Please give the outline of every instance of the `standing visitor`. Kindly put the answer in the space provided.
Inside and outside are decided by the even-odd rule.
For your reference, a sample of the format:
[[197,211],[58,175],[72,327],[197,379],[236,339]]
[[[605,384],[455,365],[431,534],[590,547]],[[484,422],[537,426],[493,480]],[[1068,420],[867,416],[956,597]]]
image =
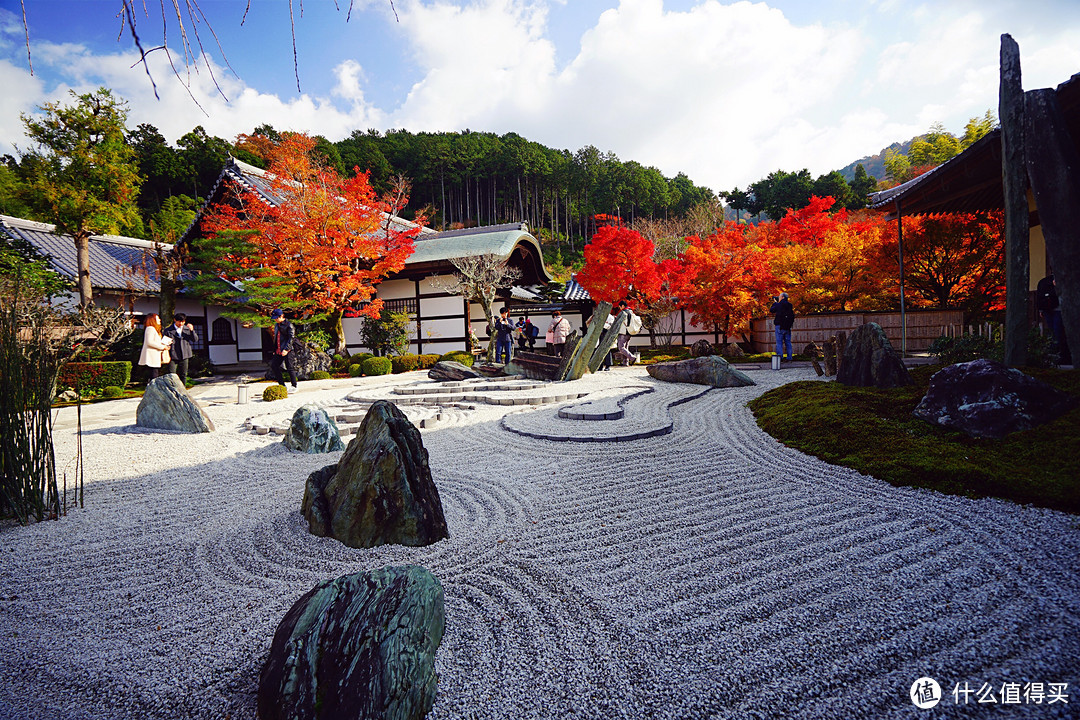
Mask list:
[[163,335],[171,340],[170,353],[170,359],[167,372],[177,374],[182,382],[186,384],[189,366],[189,361],[193,354],[192,344],[198,342],[198,337],[194,330],[193,325],[186,322],[187,318],[186,313],[175,313],[174,318],[174,323],[164,330]]
[[162,337],[162,330],[159,315],[151,313],[145,319],[145,325],[144,338],[138,364],[147,367],[147,381],[158,378],[163,362],[167,364],[170,360],[167,356],[169,347],[172,343],[171,339]]
[[495,362],[501,362],[505,363],[510,362],[511,357],[512,341],[514,329],[514,325],[508,316],[509,311],[507,307],[500,308],[500,315],[493,319],[496,335]]
[[628,348],[630,337],[639,333],[642,325],[641,318],[629,308],[627,301],[621,300],[617,306],[619,312],[627,311],[628,315],[627,320],[622,327],[617,340],[617,348],[614,354],[620,357],[620,365],[625,366],[632,365],[640,361],[640,354],[632,353]]
[[285,318],[283,310],[279,308],[273,310],[270,317],[275,324],[274,329],[274,353],[270,361],[271,377],[280,385],[285,386],[282,369],[283,363],[288,371],[290,376],[292,392],[297,390],[297,378],[291,353],[295,332],[294,328],[290,321]]
[[552,312],[552,320],[546,334],[546,341],[552,349],[552,353],[557,357],[561,357],[565,347],[566,340],[570,332],[570,323],[561,315],[561,311],[556,310]]
[[1046,329],[1051,335],[1054,341],[1058,355],[1060,364],[1072,364],[1070,351],[1066,341],[1058,296],[1056,290],[1056,281],[1052,269],[1049,274],[1038,282],[1036,292],[1036,305],[1043,319]]
[[786,360],[792,361],[791,332],[794,321],[793,307],[789,301],[787,292],[782,292],[778,297],[774,296],[770,311],[774,316],[775,339],[776,345],[776,354],[783,359],[785,346],[787,354]]
[[532,323],[530,318],[526,317],[525,320],[524,332],[523,333],[526,338],[529,351],[534,353],[535,349],[535,345],[539,332],[539,327]]

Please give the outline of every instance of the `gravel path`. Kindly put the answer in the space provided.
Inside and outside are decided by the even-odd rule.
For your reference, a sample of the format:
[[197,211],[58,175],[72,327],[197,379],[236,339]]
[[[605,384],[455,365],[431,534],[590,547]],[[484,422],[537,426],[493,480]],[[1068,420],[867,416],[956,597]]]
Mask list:
[[[237,404],[232,384],[197,391],[218,431],[200,436],[146,431],[133,426],[136,401],[115,401],[83,409],[87,505],[61,521],[0,529],[0,718],[253,718],[258,674],[278,622],[294,601],[320,580],[391,564],[420,564],[432,570],[446,589],[447,630],[437,658],[440,691],[430,718],[891,718],[930,717],[1079,717],[1080,700],[1080,517],[992,500],[975,501],[893,486],[786,449],[759,430],[744,403],[771,386],[814,375],[803,369],[752,372],[757,387],[720,390],[657,383],[637,367],[599,373],[572,384],[591,393],[586,399],[525,409],[487,405],[452,413],[423,435],[451,537],[431,547],[357,550],[309,534],[299,509],[305,478],[340,455],[308,456],[286,452],[279,438],[245,432],[243,421],[271,406]],[[1069,704],[957,704],[950,692],[957,683],[979,687],[1031,683],[1068,683]],[[272,406],[277,413],[310,402],[333,405],[350,393],[389,394],[392,383],[419,382],[422,374],[373,379],[303,383],[301,392]],[[667,425],[671,432],[626,443],[552,441],[594,424],[603,436]],[[558,418],[558,407],[606,407],[631,394],[623,419],[593,421]],[[909,687],[919,676],[935,677],[948,697],[932,711],[917,710],[909,698]],[[57,422],[57,459],[61,472],[73,473],[73,412],[64,410]]]

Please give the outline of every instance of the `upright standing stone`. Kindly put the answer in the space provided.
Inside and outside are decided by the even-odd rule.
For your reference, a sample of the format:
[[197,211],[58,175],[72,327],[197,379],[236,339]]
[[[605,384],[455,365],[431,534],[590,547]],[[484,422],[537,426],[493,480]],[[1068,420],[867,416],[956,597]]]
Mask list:
[[570,365],[581,339],[577,330],[572,330],[567,337],[558,371],[555,379],[561,381],[566,380],[570,369]]
[[629,313],[626,311],[622,311],[614,318],[610,328],[603,333],[588,365],[589,371],[593,373],[597,372],[604,359],[616,345],[619,334],[628,320]]
[[1038,138],[1026,144],[1027,171],[1030,178],[1048,254],[1055,277],[1061,315],[1067,342],[1075,359],[1080,351],[1080,152],[1076,149],[1080,138],[1071,135],[1054,90],[1032,90],[1026,94],[1025,115],[1026,137]]
[[177,375],[169,372],[150,381],[136,411],[136,426],[190,433],[211,432],[215,430],[214,424],[199,405],[191,397]]
[[602,318],[608,314],[612,306],[607,302],[600,302],[594,311],[593,319],[580,343],[576,347],[569,363],[565,380],[575,380],[580,378],[588,371],[591,359],[604,331]]
[[353,440],[348,445],[338,464],[327,466],[309,476],[301,508],[314,535],[334,537],[350,547],[365,548],[385,544],[416,546],[429,545],[449,536],[438,492],[431,475],[427,452],[423,445],[419,432],[396,406],[381,399],[372,405]]
[[837,375],[837,382],[851,386],[888,388],[909,385],[913,382],[898,353],[894,350],[883,329],[876,323],[870,322],[863,325],[855,330],[847,341]]
[[1006,366],[1026,365],[1026,349],[1028,333],[1029,247],[1029,211],[1027,199],[1028,178],[1025,168],[1024,107],[1019,50],[1017,43],[1006,33],[1001,36],[1000,57],[999,114],[1001,126],[1002,181],[1005,221],[1006,302],[1004,337]]
[[438,580],[425,568],[406,565],[355,574],[320,583],[295,603],[275,631],[268,657],[260,673],[257,706],[259,720],[337,720],[348,718],[399,720],[420,720],[431,710],[438,689],[434,661],[445,630],[444,592]]

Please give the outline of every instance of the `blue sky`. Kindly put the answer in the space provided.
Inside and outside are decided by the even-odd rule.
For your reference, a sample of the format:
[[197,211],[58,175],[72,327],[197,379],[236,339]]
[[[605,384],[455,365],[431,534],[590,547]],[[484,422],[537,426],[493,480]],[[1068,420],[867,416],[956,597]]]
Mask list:
[[[551,147],[575,150],[587,144],[660,169],[668,177],[685,171],[695,182],[719,190],[742,187],[778,168],[823,173],[927,130],[934,121],[959,134],[966,120],[997,107],[999,37],[1007,31],[1020,43],[1025,88],[1055,86],[1080,70],[1080,4],[1072,0],[947,0],[921,4],[910,0],[727,2],[707,0],[477,0],[470,2],[395,0],[396,20],[388,0],[356,0],[346,23],[347,1],[307,0],[295,18],[300,87],[297,91],[287,0],[255,0],[241,27],[245,0],[199,0],[225,54],[201,24],[199,29],[207,56],[185,67],[175,18],[168,26],[168,44],[183,81],[173,75],[164,52],[152,52],[150,64],[161,98],[156,100],[128,33],[116,16],[121,0],[26,0],[34,74],[29,74],[19,1],[0,0],[0,154],[26,145],[19,116],[46,102],[106,85],[130,102],[129,127],[150,121],[172,142],[198,124],[227,140],[262,123],[339,139],[358,129],[513,131]],[[161,18],[136,17],[144,48],[162,44]],[[214,87],[207,61],[224,95]]]

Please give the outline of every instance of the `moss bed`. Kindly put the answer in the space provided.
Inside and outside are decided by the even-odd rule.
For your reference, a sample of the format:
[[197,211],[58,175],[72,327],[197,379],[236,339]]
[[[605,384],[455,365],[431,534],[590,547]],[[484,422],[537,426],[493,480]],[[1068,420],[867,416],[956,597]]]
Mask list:
[[[999,440],[973,438],[926,423],[911,414],[927,390],[930,376],[941,366],[925,366],[913,370],[914,386],[888,390],[848,387],[835,382],[803,381],[788,384],[767,392],[749,403],[760,427],[786,445],[826,461],[851,468],[899,486],[916,486],[968,497],[994,497],[1080,514],[1080,407],[1039,428],[1011,434]],[[1080,371],[1024,369],[1029,374],[1080,398]]]

